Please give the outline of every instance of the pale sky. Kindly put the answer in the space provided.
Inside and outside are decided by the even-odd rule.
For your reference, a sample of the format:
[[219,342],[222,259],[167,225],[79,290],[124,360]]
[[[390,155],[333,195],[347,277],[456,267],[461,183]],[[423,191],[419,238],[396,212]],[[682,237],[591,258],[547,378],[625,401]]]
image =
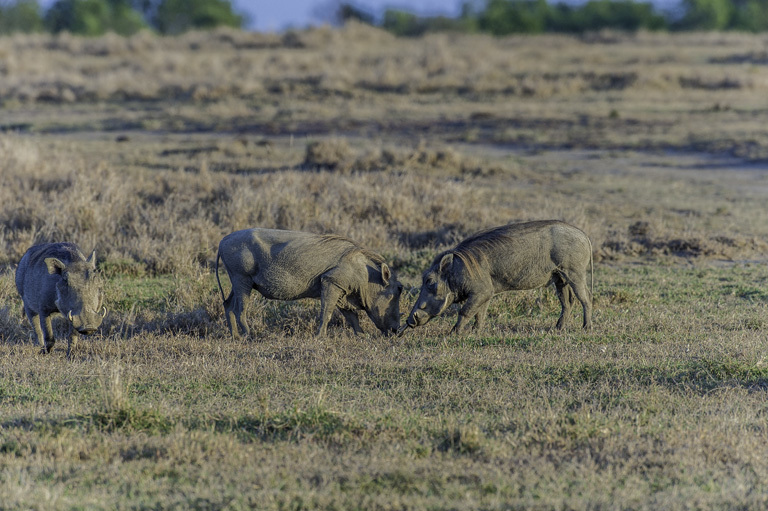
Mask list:
[[455,16],[459,14],[462,0],[352,0],[348,1],[338,0],[233,0],[233,4],[238,12],[245,12],[252,18],[248,28],[260,31],[281,31],[287,28],[303,28],[309,25],[318,25],[328,21],[340,3],[349,3],[380,17],[386,8],[390,7],[406,10],[413,13],[434,15],[439,14]]

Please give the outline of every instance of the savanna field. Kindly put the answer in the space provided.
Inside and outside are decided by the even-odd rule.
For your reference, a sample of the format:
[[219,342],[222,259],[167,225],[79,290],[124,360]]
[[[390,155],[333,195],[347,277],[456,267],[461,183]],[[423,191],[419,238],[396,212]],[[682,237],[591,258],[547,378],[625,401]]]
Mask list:
[[[351,23],[343,27],[269,34],[222,30],[164,38],[143,33],[128,38],[27,35],[0,39],[0,509],[757,510],[768,508],[768,56],[768,36],[727,33],[496,37],[442,34],[402,40],[374,28]],[[450,336],[457,309],[399,337],[382,337],[367,318],[360,320],[366,334],[355,337],[336,315],[325,338],[314,337],[319,301],[270,302],[253,293],[246,310],[253,333],[235,342],[228,333],[214,270],[217,244],[226,233],[254,226],[346,235],[384,256],[405,286],[400,310],[409,312],[433,255],[483,228],[533,219],[560,219],[582,228],[592,240],[594,263],[594,328],[582,331],[576,305],[569,329],[554,330],[560,307],[553,288],[502,294],[492,300],[487,323],[480,331]],[[98,333],[80,340],[68,361],[63,319],[55,321],[60,337],[51,355],[41,355],[14,284],[15,266],[29,246],[44,241],[75,241],[87,255],[95,248],[109,311]]]

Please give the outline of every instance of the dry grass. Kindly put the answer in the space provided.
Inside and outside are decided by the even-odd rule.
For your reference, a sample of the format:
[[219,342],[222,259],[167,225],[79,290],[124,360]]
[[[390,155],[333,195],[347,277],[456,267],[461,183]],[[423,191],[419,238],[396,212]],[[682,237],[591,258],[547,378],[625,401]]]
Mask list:
[[[764,36],[697,34],[601,34],[588,39],[554,36],[504,38],[441,35],[402,41],[374,29],[353,25],[341,30],[320,29],[269,35],[222,31],[161,39],[143,33],[129,39],[17,36],[0,40],[0,95],[4,132],[0,139],[0,508],[527,509],[764,509],[766,490],[764,403],[768,379],[764,338],[768,274],[765,269],[768,132],[762,120],[768,73],[759,57],[767,44]],[[477,230],[513,220],[560,218],[583,228],[593,241],[595,264],[595,331],[551,332],[560,308],[551,289],[495,297],[486,329],[466,336],[446,338],[456,311],[396,340],[368,334],[355,339],[335,320],[326,339],[313,338],[317,302],[249,302],[252,338],[234,343],[227,334],[211,264],[220,238],[233,230],[256,226],[345,234],[387,257],[407,285],[414,285],[435,253]],[[99,334],[78,344],[74,361],[66,362],[60,342],[50,357],[37,356],[13,281],[14,266],[30,244],[58,240],[74,240],[86,251],[96,248],[110,311]]]
[[6,507],[219,507],[280,509],[288,506],[392,509],[404,506],[479,509],[514,507],[593,509],[758,509],[764,506],[766,463],[763,456],[766,371],[762,332],[767,294],[752,282],[766,282],[768,275],[759,265],[718,269],[661,268],[645,266],[600,269],[597,327],[591,334],[548,332],[557,315],[554,293],[531,293],[500,298],[488,329],[480,336],[442,338],[452,321],[445,319],[397,342],[374,336],[357,339],[336,328],[326,340],[313,339],[303,312],[280,311],[297,322],[291,332],[272,325],[251,342],[233,343],[220,331],[198,336],[164,330],[121,337],[113,333],[82,342],[76,360],[67,363],[62,352],[40,358],[29,345],[6,345],[0,363],[4,376],[0,459],[4,476],[0,492]]

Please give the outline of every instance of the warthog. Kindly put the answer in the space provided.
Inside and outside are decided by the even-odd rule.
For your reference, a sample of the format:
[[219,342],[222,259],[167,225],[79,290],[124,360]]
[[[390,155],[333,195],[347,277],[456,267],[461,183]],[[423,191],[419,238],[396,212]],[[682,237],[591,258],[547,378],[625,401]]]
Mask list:
[[99,328],[106,313],[106,309],[103,305],[102,280],[96,270],[96,257],[95,250],[87,260],[75,244],[65,242],[39,244],[28,249],[19,263],[15,276],[16,287],[23,300],[24,311],[35,330],[42,353],[50,353],[55,342],[51,321],[51,314],[60,313],[67,317],[69,325],[67,356],[69,358],[79,334],[91,334]]
[[406,328],[422,325],[443,312],[454,302],[464,302],[452,332],[460,333],[474,317],[476,329],[480,329],[485,319],[490,299],[495,294],[506,291],[534,289],[554,283],[562,308],[557,324],[558,329],[567,325],[575,295],[583,306],[583,325],[585,329],[591,328],[592,292],[587,283],[587,271],[592,265],[592,251],[590,239],[580,229],[560,221],[549,220],[511,224],[479,232],[462,241],[454,248],[437,255],[423,275],[423,283],[419,295],[405,324],[399,331],[401,335]]
[[[242,315],[245,300],[254,288],[266,298],[280,300],[295,300],[303,298],[321,298],[321,306],[317,336],[324,336],[334,309],[337,308],[356,333],[362,333],[356,310],[363,309],[379,330],[386,334],[397,332],[400,320],[399,303],[402,286],[380,256],[341,236],[312,234],[303,232],[255,228],[232,232],[220,241],[216,262],[216,274],[231,335],[238,338],[240,332],[249,334],[249,328]],[[218,271],[220,259],[224,264],[232,285],[231,293],[225,298]]]

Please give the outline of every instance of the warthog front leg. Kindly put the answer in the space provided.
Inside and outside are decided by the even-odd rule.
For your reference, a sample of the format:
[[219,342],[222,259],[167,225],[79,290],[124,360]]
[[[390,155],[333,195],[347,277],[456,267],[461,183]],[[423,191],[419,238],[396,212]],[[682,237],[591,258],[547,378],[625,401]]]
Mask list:
[[338,303],[344,294],[344,291],[339,287],[328,277],[322,277],[321,282],[321,309],[319,319],[319,324],[316,335],[320,337],[326,336],[327,332],[327,326],[330,321],[332,314]]
[[475,322],[473,327],[474,331],[479,331],[483,326],[487,317],[487,311],[490,304],[490,299],[483,304],[479,306],[477,313],[475,317]]
[[32,311],[25,309],[27,316],[35,331],[38,343],[41,347],[40,352],[42,354],[46,354],[50,353],[55,342],[51,321],[51,317],[47,315],[35,314]]
[[479,328],[484,322],[491,295],[472,294],[467,300],[459,312],[458,319],[451,332],[457,334],[462,333],[466,326],[472,319],[477,318],[475,328]]
[[356,335],[359,335],[364,333],[359,323],[359,317],[356,311],[345,309],[338,308],[348,325],[352,328]]
[[69,328],[68,343],[66,357],[69,360],[71,360],[71,354],[79,338],[79,334],[75,328],[70,324]]

